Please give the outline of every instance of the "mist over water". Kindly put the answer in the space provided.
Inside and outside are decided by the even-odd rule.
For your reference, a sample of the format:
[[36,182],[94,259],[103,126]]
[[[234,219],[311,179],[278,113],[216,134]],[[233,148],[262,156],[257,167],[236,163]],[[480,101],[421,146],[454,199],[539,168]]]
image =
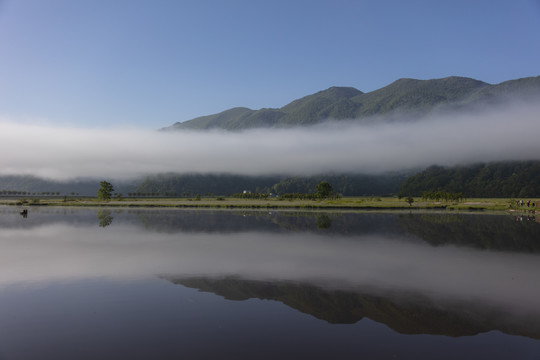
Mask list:
[[[167,358],[213,358],[279,358],[291,352],[303,358],[395,358],[432,359],[434,353],[449,354],[448,359],[485,358],[493,359],[532,358],[538,353],[540,334],[539,288],[540,274],[539,250],[502,251],[496,238],[487,250],[452,244],[433,246],[404,229],[415,223],[409,216],[406,220],[395,214],[333,213],[331,228],[319,229],[315,214],[288,212],[277,214],[265,211],[135,210],[115,210],[39,207],[30,209],[29,218],[22,218],[15,208],[0,207],[0,301],[2,352],[3,357],[24,359],[92,358]],[[492,233],[494,220],[475,216],[472,238],[480,232]],[[512,230],[525,226],[532,231],[538,224],[509,222],[506,215],[492,215]],[[447,228],[434,226],[433,236],[446,235]],[[449,221],[459,228],[470,229],[465,221]],[[445,217],[434,219],[433,225],[449,220]],[[101,223],[107,215],[111,221]]]
[[97,230],[97,226],[44,225],[31,229],[18,229],[4,230],[0,236],[3,251],[0,255],[0,289],[18,283],[36,284],[49,281],[70,281],[102,277],[120,280],[167,274],[190,276],[235,276],[245,279],[304,282],[331,289],[377,288],[420,293],[439,299],[476,300],[517,313],[523,312],[540,316],[537,306],[539,293],[536,285],[540,280],[538,256],[529,254],[498,253],[451,247],[433,247],[426,244],[378,235],[361,236],[352,238],[338,236],[329,241],[324,235],[302,234],[275,234],[260,232],[240,232],[229,234],[187,233],[149,233],[138,227],[121,225],[108,228],[106,232]]
[[509,160],[536,160],[540,153],[540,122],[538,118],[540,105],[515,105],[500,109],[473,114],[449,114],[428,117],[420,121],[388,122],[381,119],[360,124],[356,121],[330,121],[316,126],[281,129],[256,129],[239,132],[228,132],[220,130],[164,132],[136,129],[86,129],[40,125],[20,124],[9,118],[0,118],[0,152],[5,155],[0,158],[0,175],[34,175],[59,180],[67,180],[80,177],[126,179],[154,173],[231,173],[245,175],[267,175],[271,174],[308,175],[331,172],[362,173],[372,174],[422,168],[432,165],[450,165]]

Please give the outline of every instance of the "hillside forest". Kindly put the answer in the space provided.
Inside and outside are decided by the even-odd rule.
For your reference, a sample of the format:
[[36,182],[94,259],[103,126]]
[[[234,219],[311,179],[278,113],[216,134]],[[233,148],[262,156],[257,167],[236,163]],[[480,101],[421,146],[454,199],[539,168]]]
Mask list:
[[[317,185],[323,181],[330,183],[334,192],[343,196],[421,196],[426,193],[435,192],[461,193],[463,197],[540,197],[540,161],[529,161],[525,162],[509,162],[487,163],[452,167],[432,166],[416,173],[390,173],[378,175],[356,174],[323,174],[315,176],[292,177],[280,176],[247,176],[224,174],[159,174],[128,182],[110,181],[114,186],[115,195],[139,197],[152,196],[180,197],[207,196],[224,196],[246,192],[268,194],[315,193]],[[0,196],[96,196],[102,179],[68,182],[57,182],[30,176],[0,176]]]

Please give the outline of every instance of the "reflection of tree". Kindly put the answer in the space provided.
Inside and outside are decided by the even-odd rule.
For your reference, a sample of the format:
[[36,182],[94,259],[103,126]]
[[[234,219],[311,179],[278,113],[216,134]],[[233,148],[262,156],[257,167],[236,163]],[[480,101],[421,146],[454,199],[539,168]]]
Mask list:
[[322,229],[327,229],[331,227],[332,221],[330,217],[328,215],[324,214],[318,214],[316,217],[316,222],[317,228]]
[[112,222],[114,218],[111,215],[111,211],[109,210],[98,210],[97,212],[97,216],[99,221],[99,225],[100,227],[104,227],[109,226]]

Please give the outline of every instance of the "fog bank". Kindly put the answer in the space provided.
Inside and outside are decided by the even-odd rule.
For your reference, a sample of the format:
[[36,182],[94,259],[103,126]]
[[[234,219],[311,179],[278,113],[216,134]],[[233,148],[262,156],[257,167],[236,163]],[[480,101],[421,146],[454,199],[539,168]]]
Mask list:
[[540,158],[540,105],[534,106],[514,106],[501,110],[472,115],[448,115],[428,118],[417,122],[389,123],[382,121],[376,124],[363,125],[353,121],[336,121],[310,127],[282,129],[257,129],[240,132],[206,131],[161,132],[135,129],[86,129],[25,124],[19,124],[10,118],[0,118],[0,175],[33,175],[60,180],[65,180],[80,177],[127,179],[153,173],[232,173],[246,175],[266,175],[270,174],[309,175],[328,172],[367,173],[372,174],[426,167],[434,164],[450,165],[509,160],[532,160]]

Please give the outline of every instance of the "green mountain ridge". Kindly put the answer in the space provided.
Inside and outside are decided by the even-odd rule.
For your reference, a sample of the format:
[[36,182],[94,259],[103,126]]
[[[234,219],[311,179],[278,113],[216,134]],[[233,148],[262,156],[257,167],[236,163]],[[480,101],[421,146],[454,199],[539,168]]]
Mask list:
[[511,80],[493,85],[471,78],[452,76],[440,79],[422,80],[403,78],[377,90],[366,93],[352,87],[332,87],[293,101],[279,109],[267,108],[256,110],[240,107],[230,109],[216,114],[199,117],[183,122],[178,122],[161,130],[173,130],[194,129],[203,130],[215,128],[235,131],[253,128],[287,127],[312,125],[328,120],[340,120],[373,121],[373,117],[383,115],[390,120],[397,118],[402,121],[411,118],[422,117],[435,111],[472,110],[486,106],[491,107],[503,104],[512,98],[534,101],[540,100],[540,76]]

